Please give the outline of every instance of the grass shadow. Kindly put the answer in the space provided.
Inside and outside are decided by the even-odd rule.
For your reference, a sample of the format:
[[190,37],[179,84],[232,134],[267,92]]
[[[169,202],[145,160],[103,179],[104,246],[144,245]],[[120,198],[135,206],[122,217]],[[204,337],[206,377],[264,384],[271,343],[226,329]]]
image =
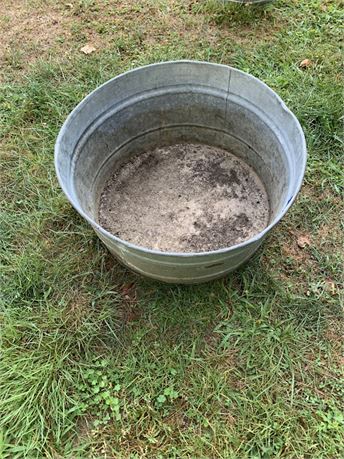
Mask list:
[[238,29],[251,27],[255,29],[257,28],[261,28],[269,23],[274,21],[274,8],[268,3],[256,4],[258,5],[215,0],[208,1],[194,8],[196,13],[209,14],[211,19],[218,25],[228,28]]

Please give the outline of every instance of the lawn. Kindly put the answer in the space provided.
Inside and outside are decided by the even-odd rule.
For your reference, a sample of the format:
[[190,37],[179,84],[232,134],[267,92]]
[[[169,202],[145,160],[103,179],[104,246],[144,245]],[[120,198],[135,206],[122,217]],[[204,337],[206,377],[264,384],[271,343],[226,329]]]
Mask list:
[[[342,78],[340,41],[343,12],[340,0],[283,0],[261,7],[235,5],[213,0],[62,0],[2,0],[0,7],[0,76],[1,230],[0,345],[0,458],[214,459],[268,459],[272,458],[333,459],[344,457],[343,298],[343,222]],[[175,59],[197,59],[233,65],[262,79],[280,95],[300,120],[307,138],[309,157],[304,185],[295,204],[248,265],[223,279],[199,286],[167,285],[141,278],[118,265],[85,222],[73,210],[57,184],[53,163],[53,146],[60,127],[70,110],[90,91],[120,72],[148,63]],[[86,43],[96,49],[89,55],[79,51]]]

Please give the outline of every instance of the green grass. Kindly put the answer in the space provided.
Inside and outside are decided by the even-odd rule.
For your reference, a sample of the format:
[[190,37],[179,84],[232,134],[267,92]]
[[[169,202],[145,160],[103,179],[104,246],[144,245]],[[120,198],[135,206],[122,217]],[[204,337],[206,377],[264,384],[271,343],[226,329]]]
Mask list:
[[[344,456],[343,386],[342,229],[341,219],[343,182],[341,51],[339,47],[341,10],[339,1],[278,1],[259,9],[213,1],[197,2],[175,0],[119,2],[83,0],[72,6],[54,6],[68,22],[69,40],[57,39],[49,54],[27,63],[21,49],[12,46],[3,66],[0,91],[1,185],[0,391],[0,458],[167,458],[287,458],[332,459]],[[307,137],[309,158],[304,187],[297,202],[249,264],[225,278],[202,286],[168,286],[138,277],[117,264],[84,221],[70,207],[58,186],[53,167],[53,146],[58,131],[67,114],[91,89],[128,68],[156,61],[181,58],[202,59],[229,64],[256,75],[278,92],[300,119]],[[92,29],[98,45],[96,53],[85,57],[79,51]],[[307,235],[311,244],[302,249],[296,242],[300,235]],[[300,69],[299,63],[307,57],[313,63],[308,69]],[[38,0],[28,3],[33,12],[42,4]]]

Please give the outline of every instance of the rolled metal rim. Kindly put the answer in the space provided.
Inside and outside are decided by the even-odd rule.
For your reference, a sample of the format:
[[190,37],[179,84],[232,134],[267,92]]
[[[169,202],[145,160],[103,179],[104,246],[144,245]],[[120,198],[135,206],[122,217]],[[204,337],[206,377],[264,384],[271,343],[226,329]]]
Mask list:
[[[259,79],[251,75],[236,68],[222,64],[213,63],[205,61],[187,60],[178,60],[174,61],[168,61],[141,66],[131,70],[122,73],[99,86],[86,96],[72,111],[68,116],[62,126],[57,137],[54,150],[54,161],[57,178],[61,188],[68,199],[77,212],[97,230],[106,236],[129,248],[161,256],[168,256],[189,257],[228,253],[237,249],[262,240],[267,233],[282,219],[294,202],[301,188],[306,168],[307,156],[307,150],[305,137],[301,126],[298,120],[291,110],[289,109],[275,91]],[[285,207],[272,221],[266,228],[249,239],[238,244],[231,246],[211,251],[197,252],[166,252],[148,248],[131,243],[120,238],[107,231],[88,215],[70,195],[65,186],[59,171],[58,164],[58,159],[61,140],[68,129],[69,124],[73,119],[76,112],[82,109],[83,105],[87,103],[99,89],[116,80],[134,72],[138,72],[142,69],[177,63],[193,64],[200,64],[226,68],[250,78],[261,85],[277,99],[280,104],[282,109],[290,115],[297,126],[301,134],[302,144],[302,161],[301,172],[296,183],[294,194],[289,199]]]

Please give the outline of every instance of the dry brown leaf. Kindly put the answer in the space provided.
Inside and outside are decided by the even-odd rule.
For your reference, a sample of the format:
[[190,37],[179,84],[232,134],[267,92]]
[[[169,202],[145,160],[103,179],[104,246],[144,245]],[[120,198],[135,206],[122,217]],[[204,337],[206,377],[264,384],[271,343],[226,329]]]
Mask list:
[[302,235],[298,237],[297,242],[298,246],[303,249],[304,248],[311,245],[311,242],[308,236],[306,235]]
[[132,281],[131,283],[123,284],[120,288],[121,293],[123,296],[127,295],[132,291],[135,286],[135,285]]
[[309,59],[304,59],[300,64],[300,68],[307,68],[311,66],[312,65],[312,61]]
[[126,302],[132,303],[136,303],[137,297],[137,292],[135,286],[135,285],[133,282],[122,285],[120,288],[120,291],[123,298]]
[[81,48],[80,51],[87,55],[92,53],[97,50],[96,49],[94,46],[87,44]]
[[336,293],[336,284],[330,279],[326,279],[326,289],[331,295],[335,295]]

